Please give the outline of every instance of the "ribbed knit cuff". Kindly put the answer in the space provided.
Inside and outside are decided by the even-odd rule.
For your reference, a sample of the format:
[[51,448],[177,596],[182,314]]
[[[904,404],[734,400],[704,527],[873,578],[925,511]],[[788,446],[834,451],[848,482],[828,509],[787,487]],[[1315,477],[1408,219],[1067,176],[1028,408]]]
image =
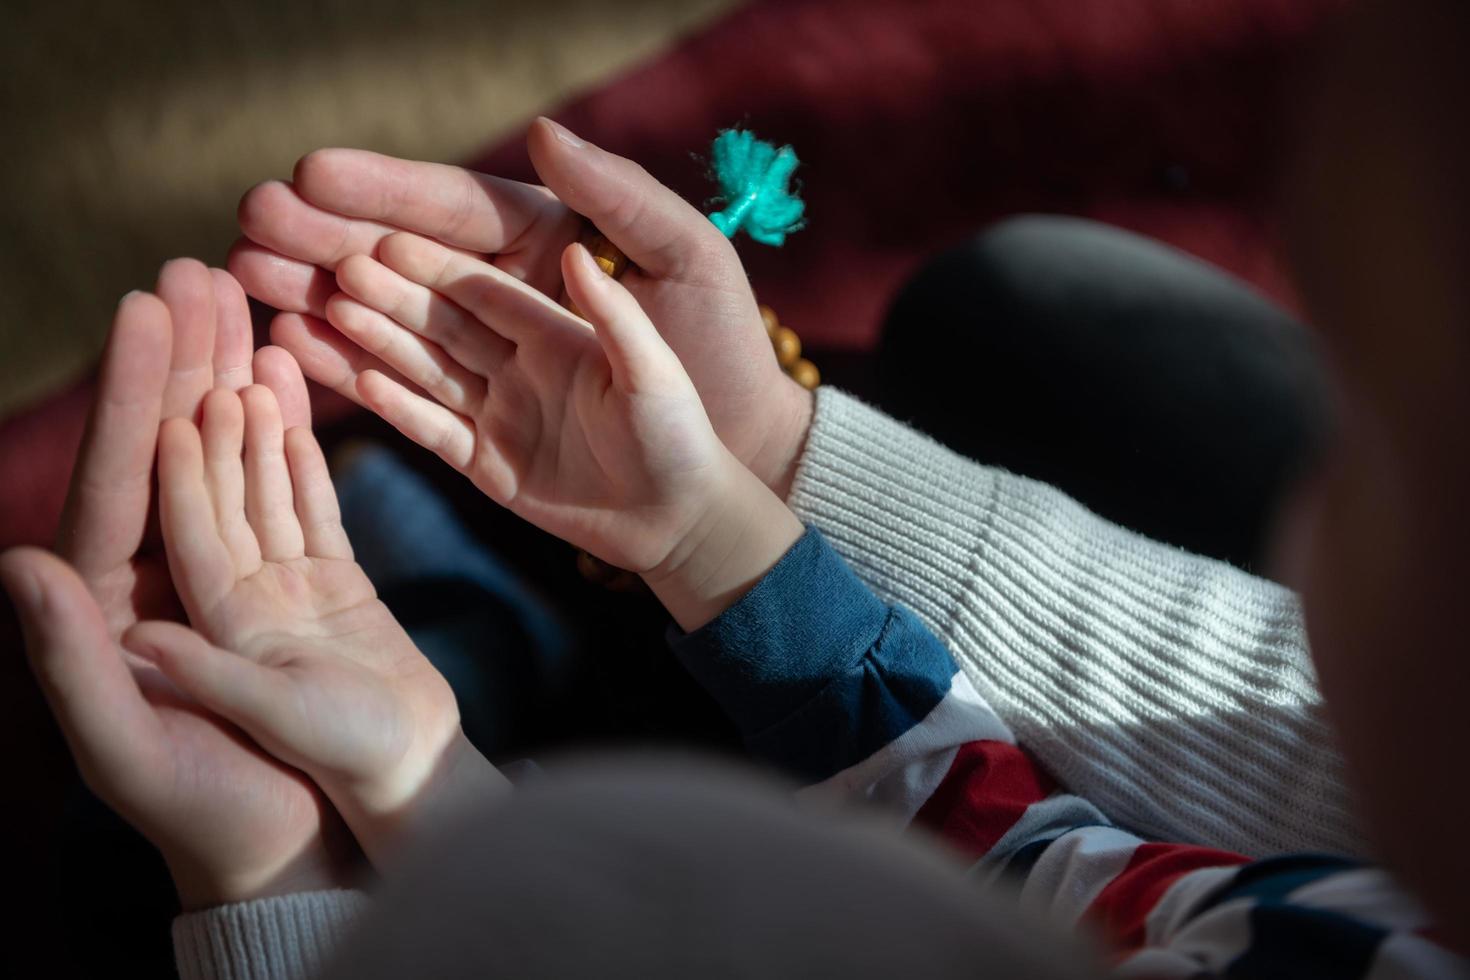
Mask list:
[[361,891],[333,890],[285,895],[232,904],[180,916],[174,920],[172,931],[177,969],[182,980],[305,980],[318,974],[351,926],[370,904],[367,895]]
[[[819,387],[813,421],[787,503],[802,521],[815,526],[882,598],[908,606],[932,625],[945,623],[969,575],[994,490],[996,471],[961,460],[937,443],[839,390]],[[968,472],[954,473],[955,460],[967,465]]]
[[1087,797],[1119,824],[1156,838],[1203,843],[1256,855],[1306,849],[1360,852],[1361,842],[1343,786],[1341,760],[1322,712],[1298,604],[1290,591],[1226,565],[1144,538],[1096,516],[1054,488],[964,458],[840,391],[823,387],[788,502],[803,522],[818,527],[864,582],[886,602],[908,606],[943,640],[966,675],[1027,747],[1071,790]]

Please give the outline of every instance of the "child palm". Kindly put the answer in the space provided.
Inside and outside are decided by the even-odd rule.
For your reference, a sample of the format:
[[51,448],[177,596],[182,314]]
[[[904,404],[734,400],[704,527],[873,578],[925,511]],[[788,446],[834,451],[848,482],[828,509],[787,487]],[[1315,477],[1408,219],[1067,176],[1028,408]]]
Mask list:
[[710,425],[691,381],[630,294],[601,271],[580,244],[562,253],[564,279],[570,296],[596,328],[496,267],[415,235],[400,232],[379,244],[379,261],[356,255],[337,268],[341,292],[326,304],[329,322],[396,371],[397,379],[372,370],[360,376],[357,391],[369,407],[473,480],[488,496],[533,523],[616,564],[642,573],[659,567],[698,520],[699,488],[718,478],[728,456]]
[[181,418],[164,423],[159,442],[160,512],[171,572],[195,632],[177,624],[154,622],[137,625],[125,638],[126,645],[155,663],[187,694],[243,728],[273,755],[307,772],[321,784],[371,855],[376,834],[370,823],[407,805],[428,780],[459,728],[453,693],[381,602],[357,563],[340,523],[334,491],[318,444],[304,427],[283,432],[280,411],[269,389],[253,385],[239,394],[217,388],[204,401],[201,428]]

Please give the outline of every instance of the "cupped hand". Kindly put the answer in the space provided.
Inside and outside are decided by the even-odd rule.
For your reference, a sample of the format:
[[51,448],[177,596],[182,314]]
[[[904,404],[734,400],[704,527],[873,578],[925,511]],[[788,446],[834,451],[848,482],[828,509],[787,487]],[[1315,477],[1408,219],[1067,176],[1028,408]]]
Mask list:
[[177,259],[163,265],[154,294],[133,291],[121,300],[104,353],[95,402],[73,472],[57,541],[57,553],[75,567],[98,601],[115,636],[139,619],[180,615],[177,598],[167,574],[161,543],[151,525],[154,453],[158,426],[162,418],[193,417],[206,393],[217,386],[236,390],[257,380],[276,389],[293,426],[310,424],[310,409],[304,382],[297,363],[279,346],[254,351],[250,316],[243,290],[230,274],[190,259]]
[[165,265],[155,295],[134,292],[121,301],[102,361],[97,396],[73,475],[56,556],[35,548],[13,549],[0,562],[0,573],[21,617],[33,669],[88,786],[163,851],[186,908],[348,883],[353,846],[320,793],[301,773],[270,758],[234,727],[185,697],[155,669],[121,649],[118,637],[141,618],[182,614],[155,531],[149,532],[155,442],[161,418],[192,416],[206,392],[217,385],[232,389],[259,379],[274,388],[294,425],[310,421],[304,381],[290,356],[277,347],[252,354],[250,322],[243,291],[228,274],[187,259]]
[[369,370],[397,377],[380,358],[347,340],[323,322],[339,264],[354,255],[372,255],[394,229],[413,231],[490,262],[499,270],[557,301],[567,294],[560,254],[579,234],[586,217],[634,263],[621,280],[684,365],[720,438],[739,459],[783,498],[788,491],[811,418],[812,397],[783,374],[775,359],[746,276],[733,247],[703,215],[636,164],[587,143],[548,119],[534,122],[527,136],[531,161],[546,186],[538,187],[439,164],[409,162],[358,150],[334,149],[312,152],[298,163],[292,183],[271,181],[254,188],[241,202],[240,219],[245,236],[233,251],[229,266],[253,296],[285,312],[273,323],[272,340],[294,353],[310,377],[360,402],[358,377]]
[[164,423],[159,444],[160,509],[171,573],[193,629],[172,623],[144,622],[127,631],[123,645],[156,664],[175,685],[206,708],[239,725],[272,755],[310,774],[325,791],[371,858],[380,858],[390,849],[402,814],[430,784],[459,733],[458,711],[449,685],[415,647],[352,557],[324,457],[305,426],[285,431],[276,399],[268,388],[252,385],[239,393],[217,388],[205,398],[200,426],[180,417]]

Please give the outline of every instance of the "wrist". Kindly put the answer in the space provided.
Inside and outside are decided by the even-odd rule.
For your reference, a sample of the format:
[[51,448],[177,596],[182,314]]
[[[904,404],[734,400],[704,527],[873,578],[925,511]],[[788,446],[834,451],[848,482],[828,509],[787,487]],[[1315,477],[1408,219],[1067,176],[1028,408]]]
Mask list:
[[690,633],[716,618],[748,592],[780,559],[801,536],[804,529],[796,517],[764,482],[728,452],[716,478],[711,481],[709,495],[698,515],[664,561],[641,576],[682,629]]
[[783,502],[788,497],[814,415],[815,394],[783,374],[772,393],[769,425],[762,443],[746,462],[749,469]]
[[408,841],[422,834],[425,826],[434,823],[448,813],[473,806],[493,805],[509,794],[510,782],[472,745],[457,726],[453,734],[433,758],[413,767],[411,775],[399,774],[390,779],[355,786],[339,794],[328,791],[341,810],[348,825],[372,863],[381,869]]
[[[360,854],[336,854],[324,839],[318,839],[297,855],[277,865],[252,869],[211,869],[177,855],[164,854],[183,913],[188,913],[225,905],[290,894],[355,888],[361,885]],[[345,851],[355,852],[349,841]]]

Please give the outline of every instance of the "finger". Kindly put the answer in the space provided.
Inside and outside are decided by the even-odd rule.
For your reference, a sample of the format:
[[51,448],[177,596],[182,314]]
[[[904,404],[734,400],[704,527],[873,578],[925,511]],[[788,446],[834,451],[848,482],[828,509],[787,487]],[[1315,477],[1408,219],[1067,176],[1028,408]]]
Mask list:
[[303,533],[306,554],[311,557],[352,560],[353,550],[342,524],[338,500],[325,459],[319,444],[309,429],[298,427],[285,432],[285,449],[291,476],[297,514]]
[[329,148],[315,151],[299,160],[292,179],[303,200],[329,211],[427,235],[451,245],[483,253],[506,253],[527,245],[535,227],[564,220],[565,209],[542,188],[447,165],[403,160],[363,150]]
[[318,316],[322,314],[326,300],[337,291],[336,281],[331,272],[305,261],[289,257],[242,237],[233,244],[228,257],[227,268],[248,294],[266,305],[285,312],[309,313]]
[[14,603],[24,632],[26,651],[31,667],[88,785],[109,801],[119,803],[119,783],[131,781],[133,790],[150,775],[164,771],[162,734],[157,718],[143,698],[111,635],[101,609],[78,574],[58,557],[36,548],[17,548],[0,555],[0,580]]
[[212,280],[214,297],[215,332],[212,358],[214,375],[214,386],[237,391],[252,382],[253,331],[249,309],[244,291],[234,277],[222,269],[210,268],[209,272]]
[[433,317],[436,309],[422,296],[437,293],[452,301],[502,337],[514,343],[555,325],[582,326],[580,321],[548,296],[489,264],[449,249],[429,239],[407,233],[397,233],[385,239],[379,246],[380,263],[425,291],[405,299],[395,317],[400,314],[417,323]]
[[241,396],[245,419],[245,447],[246,516],[260,546],[262,560],[273,562],[289,561],[304,556],[304,541],[294,506],[289,470],[284,453],[282,421],[278,405],[269,389],[258,384],[245,389]]
[[626,394],[644,391],[666,391],[679,384],[684,373],[677,359],[629,292],[601,269],[584,245],[573,243],[563,253],[563,276],[570,296],[594,327],[600,344],[608,358],[615,386]]
[[311,205],[302,199],[291,185],[279,180],[272,180],[256,185],[242,197],[237,214],[242,233],[253,242],[286,256],[332,270],[340,261],[350,255],[372,253],[381,239],[396,229],[371,221],[349,217]]
[[217,388],[204,398],[201,434],[205,480],[210,496],[218,534],[232,557],[237,579],[251,574],[259,567],[261,559],[259,545],[245,514],[245,482],[243,464],[244,412],[239,396],[229,389]]
[[376,371],[366,371],[358,378],[358,388],[364,405],[390,423],[410,440],[435,453],[457,470],[466,471],[473,459],[475,444],[474,428],[466,419],[426,398],[414,394],[395,381]]
[[278,671],[208,643],[199,633],[181,624],[159,621],[145,621],[135,625],[123,635],[124,647],[153,664],[185,694],[210,711],[239,726],[269,752],[291,763],[301,755],[292,749],[303,742],[302,720],[291,714],[287,706],[293,703],[290,679]]
[[[328,302],[328,321],[346,337],[394,368],[448,408],[461,413],[472,412],[483,400],[486,389],[485,379],[465,368],[439,346],[381,312],[342,293]],[[474,328],[487,335],[489,331],[476,323]],[[503,339],[496,337],[497,342],[504,344]]]
[[548,189],[573,210],[587,218],[640,269],[655,277],[699,281],[706,269],[723,269],[728,262],[711,263],[705,258],[712,252],[729,253],[729,243],[703,214],[632,161],[605,151],[573,135],[568,129],[542,116],[533,123],[526,138],[533,167]]
[[119,304],[102,361],[96,397],[73,472],[58,538],[58,551],[88,580],[127,562],[139,549],[147,523],[155,446],[169,372],[172,333],[168,309],[157,297],[139,291],[125,295]]
[[232,588],[237,578],[235,561],[221,536],[206,476],[204,454],[200,432],[191,421],[183,419],[165,420],[159,435],[159,503],[161,524],[171,577],[187,612],[195,619]]
[[364,404],[356,386],[359,376],[368,371],[376,371],[415,391],[417,387],[375,356],[364,350],[326,322],[304,314],[284,313],[274,318],[271,325],[271,339],[295,359],[306,377],[358,403]]
[[214,384],[213,360],[215,329],[215,304],[213,279],[207,267],[196,259],[182,258],[166,262],[159,274],[156,292],[168,307],[174,333],[169,378],[164,397],[163,418],[183,417],[194,420],[204,395]]
[[[460,307],[391,268],[366,256],[356,256],[342,263],[338,271],[338,282],[349,296],[382,313],[434,343],[460,364],[483,377],[491,376],[513,352],[513,346],[490,325],[483,323]],[[413,251],[412,247],[399,244],[395,238],[383,245],[386,254],[399,258]],[[463,261],[491,271],[491,265],[461,256]],[[410,241],[427,242],[427,239],[405,236]],[[443,255],[457,254],[441,248]],[[495,273],[511,281],[504,273]]]
[[266,346],[255,352],[253,366],[254,381],[269,388],[276,398],[285,428],[311,427],[311,409],[310,398],[301,367],[293,356],[283,348],[276,346]]

